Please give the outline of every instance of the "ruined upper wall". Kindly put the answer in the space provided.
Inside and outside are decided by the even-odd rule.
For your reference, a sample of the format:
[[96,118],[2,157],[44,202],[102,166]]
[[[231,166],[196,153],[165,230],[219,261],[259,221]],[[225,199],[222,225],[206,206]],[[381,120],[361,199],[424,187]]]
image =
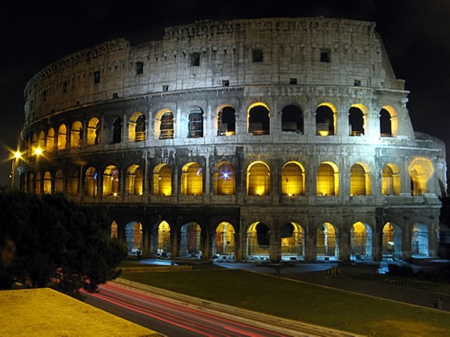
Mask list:
[[128,41],[121,39],[110,41],[68,56],[46,67],[30,80],[25,89],[25,104],[26,124],[54,112],[107,100],[168,91],[229,86],[276,85],[327,86],[358,86],[377,89],[404,90],[404,82],[396,79],[381,40],[375,30],[375,23],[342,19],[316,18],[269,18],[245,20],[200,21],[193,24],[166,28],[164,35],[161,40],[131,46]]

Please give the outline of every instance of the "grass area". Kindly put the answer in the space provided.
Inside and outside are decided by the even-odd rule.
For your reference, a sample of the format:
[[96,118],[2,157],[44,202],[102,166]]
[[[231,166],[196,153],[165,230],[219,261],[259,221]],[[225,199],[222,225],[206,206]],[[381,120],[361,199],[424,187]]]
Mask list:
[[418,336],[429,337],[447,336],[450,329],[450,313],[414,307],[404,304],[395,303],[294,281],[287,279],[240,270],[195,270],[191,271],[148,273],[128,273],[121,275],[125,279],[208,300],[285,318],[371,336]]

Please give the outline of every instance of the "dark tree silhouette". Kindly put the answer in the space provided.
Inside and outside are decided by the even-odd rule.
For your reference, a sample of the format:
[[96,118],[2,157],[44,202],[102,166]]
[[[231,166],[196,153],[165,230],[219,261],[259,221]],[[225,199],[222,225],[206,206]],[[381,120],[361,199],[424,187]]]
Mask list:
[[95,291],[99,285],[117,277],[121,273],[116,268],[127,254],[125,245],[114,239],[110,239],[104,229],[108,228],[109,220],[104,211],[77,205],[70,202],[61,195],[46,195],[39,197],[18,192],[0,194],[0,242],[6,242],[3,238],[9,237],[14,243],[16,251],[14,260],[10,267],[1,267],[5,279],[3,283],[12,286],[11,278],[29,287],[42,287],[50,285],[63,292],[74,296],[78,296],[78,289],[83,288],[89,291]]

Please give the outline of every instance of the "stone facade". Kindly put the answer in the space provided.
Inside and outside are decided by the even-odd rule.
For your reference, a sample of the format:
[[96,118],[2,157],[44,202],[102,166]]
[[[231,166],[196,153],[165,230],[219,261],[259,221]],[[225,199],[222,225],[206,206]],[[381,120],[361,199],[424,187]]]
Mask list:
[[[318,18],[273,18],[256,20],[202,21],[189,25],[166,28],[163,39],[133,46],[126,40],[118,39],[72,54],[44,68],[26,84],[25,124],[23,134],[26,154],[20,173],[22,189],[31,193],[63,193],[75,201],[107,208],[112,219],[111,234],[127,241],[129,249],[142,248],[145,255],[165,255],[210,258],[217,255],[234,256],[238,259],[305,260],[408,258],[412,255],[435,256],[439,224],[440,196],[446,185],[445,147],[442,141],[425,134],[414,132],[406,104],[409,96],[403,81],[396,79],[385,50],[372,22]],[[38,147],[43,150],[43,155],[35,154]]]

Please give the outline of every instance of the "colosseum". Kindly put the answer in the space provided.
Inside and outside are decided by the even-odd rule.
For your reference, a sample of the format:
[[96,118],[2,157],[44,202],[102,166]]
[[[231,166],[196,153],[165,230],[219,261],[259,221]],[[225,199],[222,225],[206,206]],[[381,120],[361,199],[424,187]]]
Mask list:
[[408,96],[404,81],[396,78],[374,22],[319,17],[315,18],[277,18],[200,21],[187,25],[168,27],[159,39],[135,45],[124,39],[115,39],[69,55],[47,66],[30,79],[25,88],[25,122],[22,134],[24,154],[20,169],[20,188],[28,193],[43,194],[62,193],[75,202],[106,209],[111,219],[109,234],[126,242],[129,250],[141,250],[143,255],[210,260],[217,256],[243,261],[375,261],[436,256],[439,236],[440,197],[446,189],[445,145],[442,141],[413,129],[407,106]]

